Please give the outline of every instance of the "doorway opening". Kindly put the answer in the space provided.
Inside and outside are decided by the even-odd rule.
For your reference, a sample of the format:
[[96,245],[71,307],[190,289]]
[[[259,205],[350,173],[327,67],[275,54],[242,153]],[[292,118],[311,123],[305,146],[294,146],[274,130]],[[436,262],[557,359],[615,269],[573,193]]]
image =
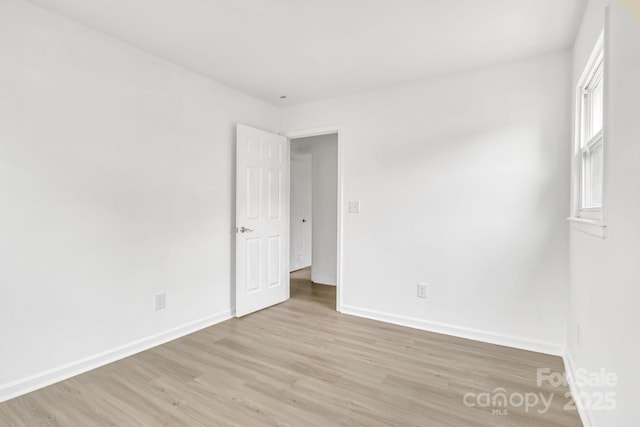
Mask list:
[[328,133],[290,138],[290,256],[289,263],[290,269],[291,297],[315,299],[324,305],[330,304],[339,309],[337,290],[339,285],[339,143],[338,132]]

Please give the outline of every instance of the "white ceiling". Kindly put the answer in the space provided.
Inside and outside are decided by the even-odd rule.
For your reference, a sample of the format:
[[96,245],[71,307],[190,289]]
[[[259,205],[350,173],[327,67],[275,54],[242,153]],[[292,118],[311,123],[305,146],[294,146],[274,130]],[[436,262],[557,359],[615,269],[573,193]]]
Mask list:
[[[422,79],[438,74],[511,60],[571,47],[587,0],[29,0],[34,3],[85,24],[227,85],[276,105],[290,105]],[[278,99],[283,93],[289,97],[285,102]]]

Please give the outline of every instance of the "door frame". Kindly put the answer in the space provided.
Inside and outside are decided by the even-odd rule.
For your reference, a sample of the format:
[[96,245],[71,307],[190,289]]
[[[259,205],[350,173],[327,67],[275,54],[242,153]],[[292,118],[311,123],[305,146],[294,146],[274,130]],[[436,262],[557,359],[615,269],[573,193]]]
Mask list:
[[[337,179],[338,183],[337,194],[337,245],[336,252],[337,256],[336,265],[336,311],[342,312],[342,299],[343,285],[342,280],[343,258],[343,163],[342,130],[339,125],[330,125],[332,126],[310,128],[299,130],[290,131],[285,134],[289,141],[289,146],[292,139],[302,138],[332,134],[337,134],[337,148],[338,154],[337,163],[337,168],[338,174]],[[290,208],[287,214],[288,223],[290,228]]]

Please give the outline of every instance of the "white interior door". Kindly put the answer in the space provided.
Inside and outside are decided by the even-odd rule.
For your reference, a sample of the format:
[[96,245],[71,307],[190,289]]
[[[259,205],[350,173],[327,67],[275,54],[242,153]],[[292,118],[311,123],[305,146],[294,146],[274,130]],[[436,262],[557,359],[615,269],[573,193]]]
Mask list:
[[289,205],[289,143],[285,137],[242,125],[237,125],[236,142],[237,146],[236,173],[236,316],[239,317],[287,300],[289,296],[289,273],[288,269],[289,243],[288,213]]
[[290,182],[291,180],[290,191],[290,228],[290,258],[289,267],[290,271],[298,270],[312,265],[312,164],[312,154],[309,152],[298,152],[293,144],[291,149]]

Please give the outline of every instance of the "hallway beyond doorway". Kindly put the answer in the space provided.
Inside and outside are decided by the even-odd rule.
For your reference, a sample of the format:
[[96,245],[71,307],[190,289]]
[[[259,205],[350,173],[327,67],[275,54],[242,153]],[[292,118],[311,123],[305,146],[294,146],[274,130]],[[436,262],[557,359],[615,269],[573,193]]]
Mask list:
[[311,266],[303,269],[292,272],[290,276],[290,298],[294,299],[307,301],[312,304],[330,308],[332,310],[336,309],[336,286],[313,283],[311,280]]

